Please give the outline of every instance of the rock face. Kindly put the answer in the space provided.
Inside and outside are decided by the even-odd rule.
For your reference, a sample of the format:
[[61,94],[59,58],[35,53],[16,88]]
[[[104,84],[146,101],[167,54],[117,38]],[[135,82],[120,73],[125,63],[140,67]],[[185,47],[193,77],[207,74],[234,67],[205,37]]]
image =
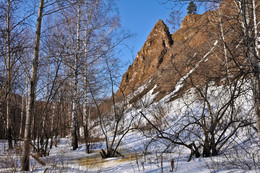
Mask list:
[[132,65],[128,68],[127,72],[123,75],[122,82],[120,86],[120,89],[126,94],[128,94],[135,90],[139,85],[145,83],[143,82],[147,79],[157,71],[161,64],[163,62],[168,51],[171,47],[173,43],[173,41],[170,33],[168,28],[162,20],[159,20],[155,25],[153,29],[149,35],[146,41],[141,49],[138,53]]
[[[210,81],[219,82],[225,77],[225,70],[224,65],[225,61],[223,53],[223,44],[220,37],[221,33],[221,28],[219,24],[221,18],[223,31],[225,34],[225,41],[231,45],[230,48],[232,48],[232,44],[237,45],[234,40],[238,40],[239,35],[236,31],[235,25],[236,21],[225,18],[225,14],[236,13],[236,9],[232,4],[233,1],[225,0],[221,5],[219,9],[215,11],[208,11],[201,15],[197,14],[189,14],[184,18],[180,29],[171,35],[168,28],[162,20],[159,20],[155,25],[143,46],[138,53],[134,62],[123,76],[117,95],[128,95],[134,92],[139,86],[145,86],[144,90],[133,97],[130,101],[130,103],[135,102],[152,89],[153,89],[153,94],[156,94],[154,101],[159,100],[166,95],[173,92],[171,100],[179,96],[188,89],[194,86],[203,86]],[[228,30],[232,27],[234,30]],[[229,66],[232,68],[232,62]]]

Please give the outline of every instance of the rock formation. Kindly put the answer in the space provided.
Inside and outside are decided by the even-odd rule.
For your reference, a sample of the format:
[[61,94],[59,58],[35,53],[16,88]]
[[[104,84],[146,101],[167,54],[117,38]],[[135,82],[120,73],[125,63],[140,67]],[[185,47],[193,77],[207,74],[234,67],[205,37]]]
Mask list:
[[[230,44],[230,48],[232,48],[232,44],[236,45],[239,35],[235,28],[236,20],[226,19],[225,14],[229,13],[234,13],[236,16],[236,10],[232,3],[232,1],[226,0],[221,5],[219,9],[215,11],[208,11],[201,15],[199,14],[188,14],[183,20],[180,29],[171,35],[168,28],[162,20],[159,20],[155,25],[143,46],[137,55],[132,65],[128,68],[127,72],[123,75],[122,80],[117,95],[128,95],[134,92],[139,86],[145,86],[143,91],[134,96],[130,101],[131,104],[136,101],[152,89],[154,88],[153,94],[156,94],[154,101],[158,100],[170,93],[173,92],[171,99],[173,99],[179,96],[188,89],[195,86],[203,86],[210,81],[218,83],[225,77],[226,69],[224,68],[225,60],[223,53],[223,41],[220,37],[221,31],[220,21],[222,21],[222,28],[225,33],[225,41]],[[231,61],[229,67],[232,68],[234,64]],[[228,30],[232,26],[233,30]],[[237,69],[232,71],[234,72],[238,70]]]
[[126,94],[128,94],[135,90],[139,85],[144,83],[147,79],[157,71],[161,64],[163,62],[168,51],[171,47],[173,43],[169,30],[165,23],[161,20],[159,20],[155,25],[148,37],[146,41],[141,49],[138,53],[132,65],[128,68],[127,72],[123,75],[122,82],[120,86],[120,89]]

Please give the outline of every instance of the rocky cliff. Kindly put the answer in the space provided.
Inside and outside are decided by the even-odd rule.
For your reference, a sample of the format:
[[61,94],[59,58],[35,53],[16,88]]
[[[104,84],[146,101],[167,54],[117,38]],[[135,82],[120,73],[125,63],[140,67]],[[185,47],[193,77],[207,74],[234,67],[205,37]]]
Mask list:
[[[170,34],[169,30],[165,23],[161,20],[156,23],[143,46],[138,53],[134,62],[123,76],[117,95],[128,95],[136,91],[138,87],[145,86],[143,90],[130,99],[130,104],[136,101],[152,89],[153,89],[153,94],[156,94],[154,101],[158,100],[172,92],[171,100],[181,95],[183,92],[192,87],[197,87],[204,86],[211,81],[215,82],[216,85],[224,80],[226,72],[227,73],[225,65],[226,61],[223,49],[224,42],[228,43],[230,49],[234,48],[240,36],[238,30],[236,20],[228,18],[227,14],[237,16],[237,10],[232,1],[227,0],[222,2],[222,3],[218,10],[212,11],[208,11],[201,15],[197,14],[190,14],[185,17],[182,22],[181,27],[177,32]],[[236,69],[234,62],[229,62],[229,71],[235,72],[239,69]],[[224,38],[222,36],[224,32]]]
[[170,33],[168,28],[162,20],[159,20],[155,25],[153,29],[149,35],[146,41],[141,49],[138,53],[132,65],[128,68],[127,72],[123,75],[122,82],[120,86],[120,90],[121,89],[127,94],[128,94],[133,91],[139,86],[145,82],[149,77],[157,71],[164,60],[167,53],[171,48],[172,44],[173,46],[173,41]]

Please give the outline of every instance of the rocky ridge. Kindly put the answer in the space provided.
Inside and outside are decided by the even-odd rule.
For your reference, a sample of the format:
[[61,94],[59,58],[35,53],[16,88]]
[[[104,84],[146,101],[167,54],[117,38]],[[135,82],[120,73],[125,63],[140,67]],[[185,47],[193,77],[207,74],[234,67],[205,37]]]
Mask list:
[[[158,20],[140,51],[138,53],[132,65],[130,65],[127,71],[123,76],[117,95],[119,98],[123,92],[125,96],[133,93],[141,86],[146,86],[143,90],[130,99],[130,103],[136,102],[152,89],[156,96],[153,101],[158,101],[166,95],[174,91],[174,95],[171,96],[170,100],[179,96],[188,89],[195,86],[198,87],[203,86],[210,81],[214,81],[217,85],[225,76],[226,70],[224,66],[225,62],[223,51],[223,44],[219,36],[221,34],[220,23],[220,19],[221,19],[225,34],[226,42],[236,45],[235,41],[240,36],[236,32],[235,24],[237,22],[234,20],[227,19],[225,14],[237,13],[232,1],[227,0],[222,2],[218,10],[212,11],[208,11],[201,15],[199,14],[188,14],[183,20],[180,29],[171,35],[168,28],[162,20]],[[231,27],[231,26],[235,29],[231,31],[227,29]],[[230,62],[230,69],[233,69],[233,64]],[[177,84],[183,87],[178,88]]]
[[153,29],[149,35],[146,41],[141,49],[138,53],[132,65],[130,65],[126,73],[123,75],[122,80],[120,87],[125,94],[128,94],[137,89],[137,87],[144,83],[150,76],[156,72],[164,60],[167,53],[170,49],[173,44],[173,39],[172,41],[171,35],[168,28],[165,23],[161,20],[159,20],[155,25]]

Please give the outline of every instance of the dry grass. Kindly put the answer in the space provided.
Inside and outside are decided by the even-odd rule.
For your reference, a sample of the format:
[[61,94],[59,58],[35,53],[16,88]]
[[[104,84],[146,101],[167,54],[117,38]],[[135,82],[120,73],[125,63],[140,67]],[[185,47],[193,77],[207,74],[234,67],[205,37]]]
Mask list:
[[107,159],[102,159],[99,153],[96,153],[90,156],[79,160],[80,165],[85,166],[88,168],[92,169],[95,168],[106,168],[120,164],[124,162],[137,162],[135,161],[141,157],[142,156],[135,154],[137,153],[128,153],[123,155],[125,156],[124,158],[120,157],[109,158]]

